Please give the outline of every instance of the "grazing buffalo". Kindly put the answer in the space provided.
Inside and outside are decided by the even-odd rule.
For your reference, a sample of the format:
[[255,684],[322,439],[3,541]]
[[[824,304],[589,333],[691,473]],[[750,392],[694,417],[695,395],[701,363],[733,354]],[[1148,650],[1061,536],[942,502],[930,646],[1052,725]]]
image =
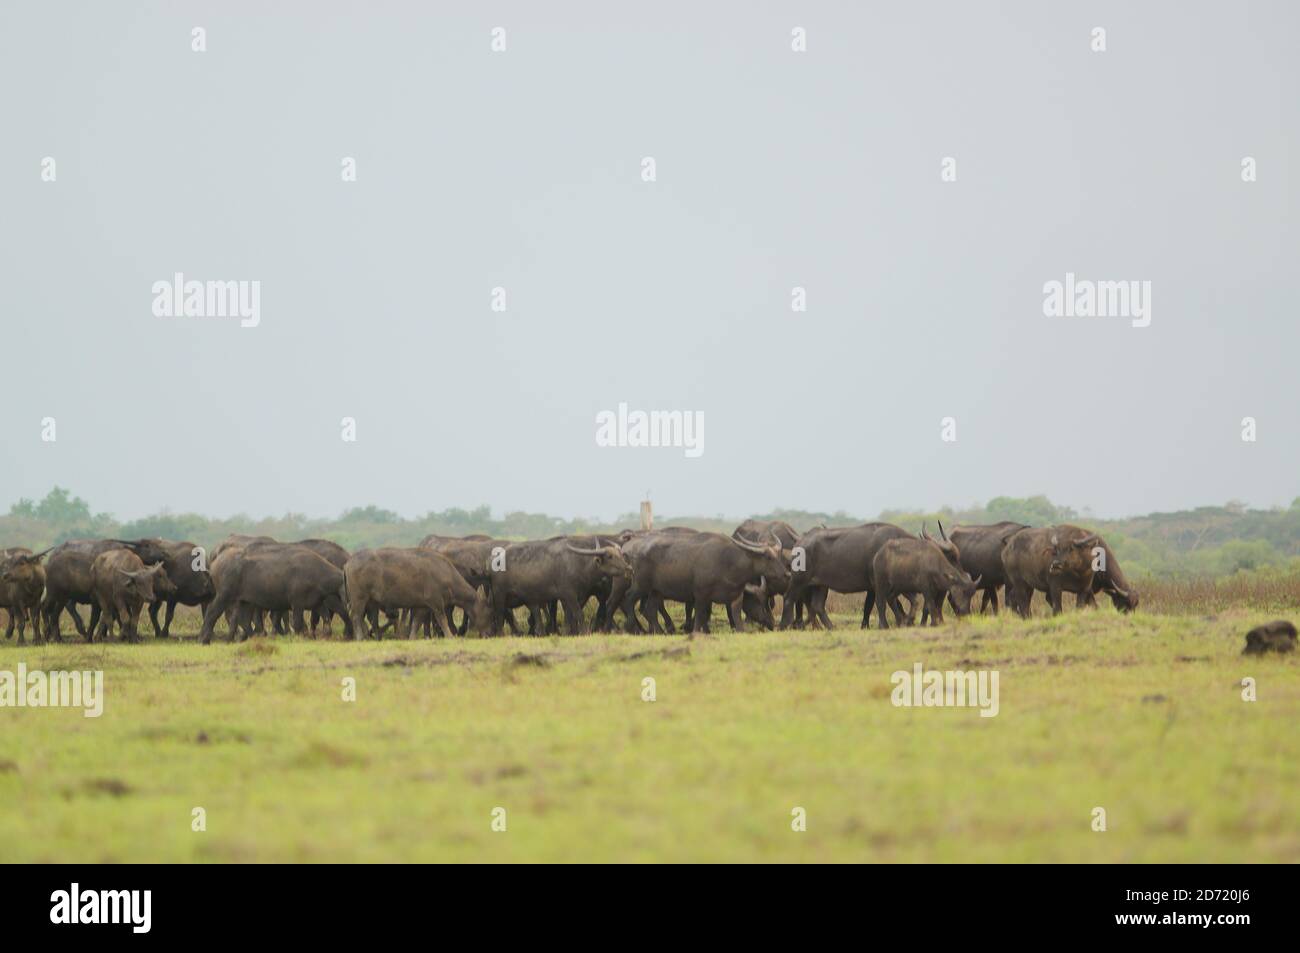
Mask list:
[[[791,552],[799,543],[802,535],[788,523],[780,520],[767,521],[752,519],[747,519],[733,531],[732,537],[763,545],[769,541],[776,541],[784,551]],[[808,606],[808,599],[795,605],[795,626],[802,626],[804,613]],[[779,594],[785,596],[785,591],[766,586],[769,614],[775,606],[775,596]]]
[[828,590],[846,593],[865,592],[862,628],[869,627],[870,614],[876,599],[872,575],[873,561],[881,546],[892,539],[910,539],[912,534],[893,524],[876,522],[853,527],[808,530],[801,538],[798,545],[802,552],[802,561],[796,554],[790,586],[784,602],[780,628],[786,629],[794,623],[794,606],[804,599],[810,600],[810,622],[819,622],[827,629],[834,628],[825,607]]
[[958,526],[953,528],[949,535],[959,552],[960,567],[969,575],[981,578],[982,597],[979,610],[982,614],[991,605],[994,616],[998,613],[998,588],[1007,584],[1002,559],[1002,550],[1008,540],[1027,526],[1011,521],[1004,521],[995,524]]
[[456,605],[473,617],[476,628],[485,635],[491,630],[491,614],[486,598],[459,573],[449,558],[431,549],[382,548],[373,550],[364,549],[351,556],[345,568],[346,590],[353,623],[364,631],[364,623],[369,621],[372,637],[379,636],[378,613],[381,608],[392,617],[406,610],[423,610],[442,636],[450,636],[449,609]]
[[251,618],[261,612],[286,612],[292,614],[293,630],[300,635],[306,631],[303,612],[333,612],[343,619],[345,637],[353,638],[353,623],[344,602],[344,572],[309,548],[291,544],[272,545],[262,544],[222,554],[211,565],[217,593],[204,615],[200,638],[203,644],[210,644],[216,619],[231,608],[235,608],[233,636],[238,637],[238,630],[243,628],[245,635],[252,632]]
[[[479,534],[463,537],[426,536],[420,543],[420,548],[436,551],[448,558],[469,584],[482,590],[486,600],[491,604],[492,562],[494,553],[503,552],[511,543],[507,540],[495,539],[489,536]],[[519,630],[512,611],[507,611],[503,620],[513,634],[517,634]],[[457,634],[464,635],[468,628],[469,620],[467,613],[457,629]],[[419,618],[427,628],[428,620],[420,614]]]
[[92,610],[90,642],[96,636],[102,639],[109,635],[113,624],[118,624],[123,641],[138,642],[138,620],[142,607],[152,604],[157,598],[167,598],[176,591],[162,562],[147,566],[131,549],[115,548],[100,553],[93,559],[90,570],[91,584],[96,603]]
[[502,569],[492,572],[491,591],[494,615],[494,629],[498,630],[508,611],[519,606],[526,606],[534,618],[538,633],[544,630],[546,614],[552,603],[563,605],[568,634],[578,634],[586,627],[581,608],[592,595],[601,589],[602,581],[621,576],[630,577],[633,570],[618,546],[610,544],[582,545],[582,538],[556,537],[548,540],[511,543],[504,551]]
[[[1137,609],[1140,599],[1137,589],[1129,583],[1112,550],[1104,540],[1099,539],[1096,545],[1100,547],[1104,555],[1093,573],[1091,590],[1086,593],[1079,593],[1076,597],[1076,606],[1096,606],[1095,593],[1104,592],[1110,595],[1114,607],[1121,612],[1131,612]],[[1075,527],[1060,527],[1064,529],[1082,531]]]
[[1064,592],[1074,592],[1079,605],[1089,604],[1095,591],[1109,591],[1117,608],[1136,607],[1138,598],[1136,591],[1131,592],[1116,560],[1100,536],[1075,526],[1064,525],[1055,527],[1022,530],[1009,539],[1003,551],[1003,561],[1007,582],[1007,602],[1023,617],[1029,617],[1034,592],[1045,592],[1053,614],[1062,612],[1061,597]]
[[747,585],[760,583],[766,578],[767,585],[786,589],[790,580],[789,566],[779,545],[762,545],[714,533],[691,534],[648,534],[628,543],[624,551],[636,548],[631,585],[623,599],[622,607],[629,621],[634,620],[636,603],[645,598],[645,612],[651,633],[659,634],[658,616],[666,599],[691,604],[694,612],[686,630],[709,632],[711,608],[715,602],[727,606],[728,619],[734,631],[743,631],[743,602]]
[[948,598],[959,617],[968,614],[972,597],[981,582],[973,579],[953,563],[948,553],[933,539],[897,538],[884,543],[873,558],[873,582],[880,629],[888,628],[886,608],[892,609],[899,624],[912,614],[903,610],[898,598],[902,595],[920,594],[924,601],[925,616],[932,627],[943,622],[943,601]]
[[4,638],[11,638],[17,625],[18,643],[23,643],[26,624],[30,621],[33,628],[33,641],[39,643],[41,639],[40,616],[40,605],[45,586],[45,571],[41,561],[49,550],[34,554],[31,550],[23,547],[14,547],[0,550],[0,607],[7,610],[9,616]]
[[[165,562],[168,554],[161,540],[145,539],[130,541],[113,539],[91,540],[70,540],[50,551],[45,563],[46,589],[41,605],[45,636],[61,641],[60,614],[67,609],[79,634],[89,640],[100,613],[99,605],[93,591],[90,575],[91,565],[96,557],[105,552],[116,549],[127,549],[135,553],[146,566]],[[89,630],[84,626],[75,607],[79,604],[91,606],[92,621]]]
[[742,612],[745,619],[755,623],[770,631],[774,631],[776,622],[772,609],[772,598],[769,593],[765,579],[757,584],[750,583],[746,585],[742,601]]
[[[149,604],[149,617],[156,637],[165,638],[170,636],[170,628],[177,605],[206,607],[216,593],[210,572],[205,568],[195,568],[197,545],[188,541],[161,541],[167,552],[167,557],[162,564],[172,585],[171,592],[165,592],[159,587],[155,587],[155,599]],[[159,611],[165,605],[166,609],[163,623],[159,623]]]

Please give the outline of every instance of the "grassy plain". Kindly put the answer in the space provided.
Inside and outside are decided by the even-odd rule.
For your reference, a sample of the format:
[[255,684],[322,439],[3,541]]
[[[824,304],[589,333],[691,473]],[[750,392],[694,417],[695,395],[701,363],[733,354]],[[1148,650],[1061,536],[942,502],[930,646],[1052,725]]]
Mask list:
[[[1068,610],[1060,619],[971,618],[933,629],[861,630],[847,600],[832,631],[730,633],[716,613],[713,637],[606,636],[359,642],[272,637],[203,647],[192,641],[197,616],[182,616],[184,638],[138,645],[0,645],[0,669],[102,669],[106,704],[99,719],[73,709],[0,708],[0,861],[1299,861],[1300,842],[1300,657],[1241,657],[1244,631],[1288,612],[1228,607],[1192,614]],[[894,707],[890,675],[919,661],[928,669],[998,670],[1000,713],[985,719],[973,708]],[[1241,680],[1257,682],[1258,701],[1243,701]],[[795,807],[806,810],[806,832],[791,830]],[[1096,807],[1106,809],[1107,831],[1091,829]],[[343,701],[343,679],[356,679],[356,701]],[[206,811],[206,831],[191,830],[195,807]],[[645,678],[655,678],[656,701],[642,700]],[[505,809],[506,831],[491,830],[497,807]]]

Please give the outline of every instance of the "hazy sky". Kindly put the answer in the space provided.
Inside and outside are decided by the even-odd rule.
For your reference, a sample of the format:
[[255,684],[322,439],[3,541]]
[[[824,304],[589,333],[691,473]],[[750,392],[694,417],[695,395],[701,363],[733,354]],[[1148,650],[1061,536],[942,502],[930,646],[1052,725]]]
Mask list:
[[[0,414],[0,508],[59,484],[123,519],[164,509],[324,516],[370,502],[409,515],[456,505],[608,517],[631,510],[648,489],[661,514],[742,515],[780,506],[858,513],[1037,493],[1108,517],[1241,499],[1261,507],[1300,496],[1297,389],[1300,127],[1300,7],[1293,3],[953,3],[5,3],[0,6],[0,246],[5,396]],[[244,329],[237,318],[156,317],[152,286],[179,271],[194,280],[261,281],[260,325]],[[701,411],[705,451],[596,446],[596,415],[624,403],[633,409]],[[1151,282],[1151,320],[1044,316],[1044,283],[1078,279]],[[807,312],[791,311],[793,287],[807,288]],[[357,182],[341,181],[344,156],[356,158]],[[1258,181],[1242,182],[1244,156],[1256,158]],[[957,181],[941,181],[943,157],[956,158]],[[341,439],[341,418],[356,418],[356,442]],[[1241,440],[1244,416],[1257,419],[1257,441]],[[506,288],[506,312],[491,310],[493,287]],[[192,51],[192,28],[205,28],[207,52]],[[807,51],[791,50],[793,28],[806,29]],[[956,419],[956,441],[941,440],[942,418]],[[505,28],[506,51],[492,52],[492,28]],[[1106,28],[1106,52],[1091,51],[1096,26]],[[56,419],[56,441],[41,440],[44,417]],[[642,181],[645,156],[655,158],[657,181]],[[43,158],[55,158],[56,181],[42,181]]]

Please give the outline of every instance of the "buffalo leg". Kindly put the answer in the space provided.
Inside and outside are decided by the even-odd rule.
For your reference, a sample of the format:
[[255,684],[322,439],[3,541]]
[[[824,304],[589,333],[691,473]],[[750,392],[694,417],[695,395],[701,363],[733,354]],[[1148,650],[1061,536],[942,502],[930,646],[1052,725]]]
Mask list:
[[[877,600],[878,596],[874,588],[867,588],[864,601],[863,618],[861,628],[868,630],[871,611]],[[877,615],[883,619],[883,611]]]
[[651,594],[644,599],[642,606],[647,620],[650,634],[655,635],[663,634],[664,631],[659,624],[659,608],[662,601],[660,596]]
[[78,633],[84,637],[87,633],[87,629],[83,624],[77,610],[75,600],[69,600],[67,606],[67,610],[73,621]]
[[567,630],[569,635],[575,635],[583,633],[586,627],[582,603],[578,599],[566,598],[563,602]]
[[1049,580],[1048,599],[1053,615],[1059,615],[1063,611],[1062,604],[1062,591],[1059,586],[1054,582]]
[[731,603],[727,604],[727,608],[728,620],[733,632],[745,632],[745,626],[742,612],[743,594],[743,588],[741,594],[736,597]]
[[451,607],[438,603],[432,603],[428,608],[432,623],[437,626],[439,636],[443,638],[450,638],[455,632],[455,626],[451,623],[452,616]]
[[662,620],[665,629],[668,634],[675,634],[676,628],[674,623],[661,598],[658,603],[657,610]]
[[793,626],[797,628],[802,626],[802,615],[801,606],[807,587],[798,585],[792,580],[788,589],[783,598],[783,604],[781,617],[778,628],[785,630]]
[[823,587],[818,587],[812,594],[812,599],[810,605],[810,619],[820,621],[827,631],[834,630],[834,625],[826,610],[826,606],[829,590]]
[[708,597],[697,593],[695,601],[695,610],[690,631],[711,634],[710,626],[712,605]]

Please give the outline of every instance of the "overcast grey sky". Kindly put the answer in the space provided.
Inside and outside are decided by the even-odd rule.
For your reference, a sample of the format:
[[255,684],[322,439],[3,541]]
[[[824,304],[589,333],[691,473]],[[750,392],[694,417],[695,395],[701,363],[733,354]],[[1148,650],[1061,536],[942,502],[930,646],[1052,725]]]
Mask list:
[[[327,516],[369,502],[410,515],[457,505],[609,517],[632,509],[648,488],[660,513],[745,515],[778,506],[857,512],[1041,493],[1107,517],[1241,499],[1260,507],[1300,496],[1297,390],[1298,6],[1293,3],[530,3],[6,3],[0,6],[0,245],[5,397],[0,415],[0,507],[60,484],[124,519],[162,509]],[[595,415],[625,402],[633,409],[702,411],[705,453],[691,460],[678,448],[598,448]],[[260,325],[242,329],[237,319],[154,316],[152,285],[178,272],[190,279],[261,281]],[[1151,281],[1151,319],[1045,317],[1043,285],[1070,272],[1082,279]],[[791,311],[792,287],[807,288],[807,312]],[[357,182],[342,182],[342,157],[356,157]],[[956,442],[941,441],[941,418],[956,418]],[[356,418],[356,442],[340,439],[342,417]],[[957,159],[957,181],[941,181],[943,157]],[[1258,440],[1241,440],[1244,416],[1257,418]],[[1242,182],[1244,156],[1256,158],[1258,181]],[[507,289],[507,312],[489,307],[496,286]],[[206,29],[206,53],[191,50],[193,27]],[[806,29],[807,51],[791,50],[793,28]],[[1096,26],[1106,28],[1106,52],[1090,50]],[[491,51],[493,27],[505,28],[506,51]],[[41,440],[44,417],[56,418],[56,441]],[[641,180],[645,156],[656,160],[657,181]],[[56,159],[56,181],[42,181],[43,158]]]

